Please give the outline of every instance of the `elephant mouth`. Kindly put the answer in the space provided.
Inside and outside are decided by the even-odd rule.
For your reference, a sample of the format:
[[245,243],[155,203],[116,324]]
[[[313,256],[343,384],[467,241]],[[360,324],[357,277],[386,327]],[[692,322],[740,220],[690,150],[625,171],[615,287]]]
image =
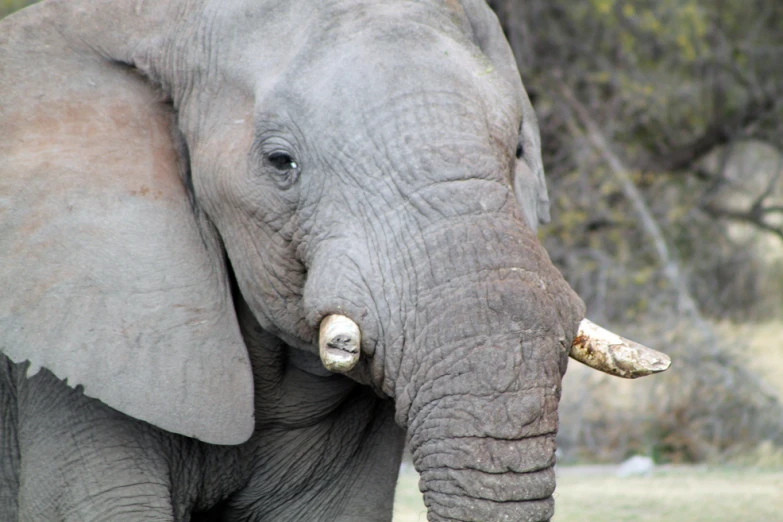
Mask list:
[[[619,377],[633,379],[665,371],[671,366],[671,360],[667,355],[620,336],[595,324],[587,319],[583,319],[569,351],[570,357],[594,369]],[[326,317],[321,322],[319,340],[319,353],[324,367],[330,371],[345,372],[351,370],[360,359],[361,332],[357,324],[346,316],[334,314]]]

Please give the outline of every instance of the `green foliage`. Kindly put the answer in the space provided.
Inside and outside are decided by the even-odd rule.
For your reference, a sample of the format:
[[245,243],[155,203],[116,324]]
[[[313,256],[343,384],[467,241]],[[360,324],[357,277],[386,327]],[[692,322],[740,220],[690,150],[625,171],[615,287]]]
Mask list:
[[39,0],[0,0],[0,19],[16,11],[33,4]]

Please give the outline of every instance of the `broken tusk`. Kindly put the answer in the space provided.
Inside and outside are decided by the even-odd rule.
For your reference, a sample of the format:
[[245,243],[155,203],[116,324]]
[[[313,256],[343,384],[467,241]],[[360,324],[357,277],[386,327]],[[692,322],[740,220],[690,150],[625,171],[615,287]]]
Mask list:
[[570,357],[590,367],[615,376],[632,379],[664,371],[669,368],[671,361],[667,355],[621,337],[595,324],[585,318],[581,323],[576,337],[573,341],[570,352]]
[[360,351],[361,335],[358,325],[346,316],[334,314],[326,317],[321,321],[319,337],[319,352],[322,363],[327,370],[338,372],[345,372],[353,368],[359,360]]

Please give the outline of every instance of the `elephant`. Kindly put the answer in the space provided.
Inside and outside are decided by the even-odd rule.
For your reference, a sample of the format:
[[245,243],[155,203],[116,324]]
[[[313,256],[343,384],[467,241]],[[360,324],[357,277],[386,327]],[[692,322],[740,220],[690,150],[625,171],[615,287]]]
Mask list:
[[389,521],[403,448],[408,442],[431,520],[540,521],[552,518],[558,401],[571,347],[586,311],[536,238],[537,225],[550,219],[536,117],[495,14],[481,1],[51,0],[23,9],[0,24],[0,521]]

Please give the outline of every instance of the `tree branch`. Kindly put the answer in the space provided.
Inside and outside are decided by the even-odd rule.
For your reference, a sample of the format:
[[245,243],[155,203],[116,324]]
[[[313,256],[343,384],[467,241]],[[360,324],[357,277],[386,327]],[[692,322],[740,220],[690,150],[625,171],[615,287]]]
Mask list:
[[665,276],[677,293],[679,310],[691,318],[707,339],[714,339],[715,335],[712,329],[703,319],[696,303],[689,291],[684,277],[682,274],[676,254],[668,247],[662,232],[652,215],[643,197],[629,175],[629,170],[612,150],[606,138],[583,105],[578,101],[565,83],[557,77],[556,82],[562,96],[585,130],[588,141],[604,160],[620,184],[624,194],[630,202],[645,233],[651,240]]
[[760,120],[774,108],[775,102],[769,98],[760,100],[756,99],[749,102],[742,111],[734,115],[715,121],[705,130],[703,134],[690,143],[667,152],[664,156],[656,158],[655,163],[659,169],[669,171],[676,171],[688,169],[695,163],[716,147],[726,144],[737,135],[738,131],[744,129]]
[[780,207],[761,208],[760,211],[753,207],[747,211],[741,211],[724,208],[710,203],[699,206],[708,215],[715,218],[724,218],[751,224],[758,228],[771,233],[783,240],[783,228],[772,225],[764,220],[765,215],[772,212],[778,212],[782,210]]

